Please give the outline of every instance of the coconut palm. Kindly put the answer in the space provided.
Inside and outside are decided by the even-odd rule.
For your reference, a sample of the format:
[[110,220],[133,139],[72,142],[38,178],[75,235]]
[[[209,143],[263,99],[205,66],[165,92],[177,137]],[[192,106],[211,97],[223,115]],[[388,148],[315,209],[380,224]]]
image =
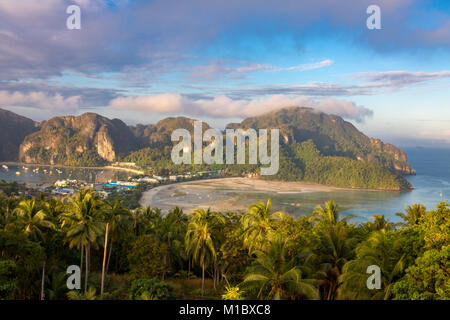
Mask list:
[[47,215],[47,217],[56,223],[57,218],[64,212],[64,204],[61,200],[60,198],[52,198],[48,200],[43,202],[43,209]]
[[19,203],[17,208],[13,212],[17,218],[17,222],[23,232],[33,240],[42,241],[43,239],[43,234],[44,230],[55,228],[54,224],[46,219],[46,214],[44,210],[38,207],[35,200],[24,200]]
[[289,258],[286,253],[285,246],[285,242],[280,235],[273,236],[267,247],[263,250],[255,250],[254,253],[256,257],[255,264],[244,278],[243,284],[249,286],[253,285],[259,287],[258,298],[272,299],[276,300],[290,298],[301,298],[318,299],[318,293],[314,279],[303,279],[304,274],[301,269],[294,264],[294,260]]
[[317,276],[319,280],[319,289],[322,299],[331,300],[335,300],[339,284],[339,278],[342,273],[343,268],[346,263],[354,257],[354,247],[356,239],[349,237],[346,226],[342,224],[339,224],[335,226],[329,226],[321,236],[320,239],[320,250],[318,250],[318,256],[320,267],[317,273]]
[[220,226],[224,224],[224,217],[209,209],[206,210],[202,209],[195,210],[191,215],[191,220],[188,226],[185,238],[185,247],[187,255],[191,257],[194,263],[197,263],[202,269],[202,297],[204,293],[205,268],[216,260],[216,248],[214,242],[214,235]]
[[67,227],[66,237],[70,248],[75,247],[80,248],[85,250],[85,257],[86,261],[85,266],[85,293],[87,290],[88,276],[90,264],[90,252],[91,246],[97,247],[97,239],[103,235],[105,227],[105,224],[103,220],[101,208],[101,201],[96,198],[94,193],[88,189],[83,189],[77,194],[69,199],[69,204],[66,212],[60,216],[62,223],[62,228]]
[[18,202],[19,202],[17,198],[13,197],[4,197],[6,198],[2,201],[2,205],[4,212],[4,220],[3,222],[5,226],[8,224],[8,220],[11,212],[13,212],[14,208],[17,206]]
[[[405,266],[405,255],[400,255],[400,239],[390,239],[388,232],[384,229],[373,232],[370,236],[368,240],[359,245],[356,249],[356,259],[348,262],[343,269],[344,272],[340,279],[342,286],[340,294],[346,298],[379,299],[390,299],[392,296],[392,289],[394,284],[403,274]],[[382,289],[375,292],[367,289],[366,284],[368,276],[367,267],[371,265],[375,265],[379,267],[381,271],[381,277]]]
[[389,230],[393,230],[395,226],[395,224],[391,223],[388,218],[387,220],[384,215],[380,215],[376,214],[371,219],[374,221],[368,221],[366,225],[369,232],[370,231],[378,231],[383,230],[383,229],[387,231]]
[[103,210],[105,220],[109,225],[109,251],[106,265],[105,274],[106,275],[108,271],[110,263],[111,255],[114,242],[118,240],[123,233],[127,231],[129,226],[132,222],[132,216],[129,210],[123,207],[123,201],[116,201],[110,202],[106,201]]
[[262,201],[261,203],[254,204],[249,207],[249,212],[244,215],[243,216],[241,221],[242,223],[244,235],[244,246],[246,246],[250,253],[251,253],[254,248],[262,249],[265,242],[270,233],[274,231],[273,226],[273,221],[277,218],[282,218],[283,216],[282,212],[278,211],[274,213],[270,213],[270,209],[271,203],[270,198],[265,205]]
[[152,220],[154,221],[152,230],[162,247],[163,251],[163,262],[165,267],[164,269],[162,278],[164,280],[167,267],[173,258],[174,259],[180,261],[181,259],[181,251],[188,221],[187,217],[179,207],[176,207],[163,218]]
[[340,208],[333,200],[325,202],[324,208],[320,205],[315,207],[310,219],[311,222],[317,222],[326,225],[336,225],[340,222],[343,222],[353,217],[353,215],[348,215],[342,218],[339,213],[340,212]]
[[406,214],[400,212],[395,214],[400,217],[405,221],[398,224],[405,226],[414,226],[418,224],[420,220],[420,218],[426,214],[426,207],[422,204],[418,204],[414,203],[411,207],[409,204],[405,209]]

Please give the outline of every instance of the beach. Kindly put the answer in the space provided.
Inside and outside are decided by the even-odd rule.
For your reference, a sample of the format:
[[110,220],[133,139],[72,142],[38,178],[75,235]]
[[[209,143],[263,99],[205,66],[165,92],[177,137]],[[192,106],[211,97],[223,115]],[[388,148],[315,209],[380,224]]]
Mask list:
[[[264,202],[268,199],[262,196],[267,194],[280,195],[295,195],[314,192],[330,192],[347,189],[302,182],[290,182],[265,180],[254,178],[223,178],[182,182],[156,187],[143,193],[140,202],[141,206],[148,206],[160,208],[164,213],[176,206],[182,207],[186,212],[190,212],[196,209],[209,207],[213,210],[220,211],[235,211],[246,210],[249,204],[254,198]],[[293,203],[292,206],[300,206],[301,204]]]

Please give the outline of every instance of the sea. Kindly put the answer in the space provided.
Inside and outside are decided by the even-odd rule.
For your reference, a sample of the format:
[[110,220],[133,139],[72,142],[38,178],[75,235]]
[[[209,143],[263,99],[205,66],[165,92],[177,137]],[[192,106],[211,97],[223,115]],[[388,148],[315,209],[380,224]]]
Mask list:
[[[86,168],[68,167],[50,166],[28,165],[5,163],[0,163],[0,180],[9,181],[16,181],[20,183],[25,183],[31,186],[35,187],[53,185],[58,180],[62,180],[69,179],[90,184],[106,182],[109,180],[126,180],[130,174],[128,172],[104,168]],[[2,166],[7,165],[7,170]]]
[[[344,191],[297,193],[260,193],[239,191],[240,199],[233,199],[238,204],[246,206],[259,201],[265,201],[270,198],[274,210],[280,210],[295,216],[310,214],[315,206],[329,200],[334,200],[339,206],[343,215],[351,214],[356,217],[352,221],[359,222],[367,221],[375,214],[383,214],[393,222],[401,221],[394,213],[405,211],[405,207],[414,203],[424,204],[428,209],[432,209],[441,201],[450,200],[450,149],[436,149],[420,147],[416,148],[404,148],[411,166],[417,171],[417,175],[406,177],[413,186],[414,190],[401,192],[385,191]],[[8,165],[8,171],[0,167],[0,180],[24,182],[36,185],[51,184],[60,179],[75,179],[89,183],[97,183],[106,181],[127,179],[130,173],[107,169],[73,168],[41,167],[39,172],[32,172],[35,167],[29,166],[27,171],[23,166]],[[220,196],[217,190],[213,190],[214,196]]]

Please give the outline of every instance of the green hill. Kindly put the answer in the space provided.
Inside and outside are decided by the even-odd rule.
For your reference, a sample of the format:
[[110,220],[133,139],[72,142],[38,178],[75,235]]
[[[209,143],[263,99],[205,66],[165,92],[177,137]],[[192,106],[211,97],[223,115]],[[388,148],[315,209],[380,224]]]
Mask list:
[[[272,129],[276,128],[280,130],[280,166],[278,174],[262,178],[295,181],[306,181],[342,187],[399,190],[412,188],[403,175],[415,173],[408,162],[405,152],[390,144],[368,137],[358,130],[354,125],[338,116],[326,114],[308,108],[290,107],[256,117],[247,118],[240,123],[229,124],[227,128],[240,129]],[[87,113],[80,116],[55,117],[39,124],[23,120],[31,134],[23,137],[19,150],[9,147],[10,153],[23,162],[36,163],[87,166],[95,166],[117,161],[134,162],[152,172],[167,173],[178,173],[208,169],[222,169],[233,176],[251,173],[258,174],[260,166],[247,164],[239,165],[187,165],[179,166],[172,163],[170,156],[173,144],[170,138],[174,129],[185,128],[192,134],[195,120],[184,117],[173,117],[164,119],[155,124],[130,126],[117,119],[112,120],[93,113]],[[203,131],[211,127],[207,124],[203,123]]]

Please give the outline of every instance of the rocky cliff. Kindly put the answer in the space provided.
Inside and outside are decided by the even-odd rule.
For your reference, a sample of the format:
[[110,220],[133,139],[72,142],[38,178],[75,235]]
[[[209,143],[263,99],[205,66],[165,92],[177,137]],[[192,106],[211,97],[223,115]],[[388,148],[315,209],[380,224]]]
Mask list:
[[86,113],[79,116],[73,116],[55,117],[47,121],[41,123],[38,131],[26,137],[20,146],[19,153],[19,159],[24,162],[29,163],[41,163],[75,165],[97,165],[109,161],[114,161],[118,155],[124,155],[137,147],[137,143],[136,138],[128,126],[120,120],[116,119],[111,120],[93,113]]
[[32,120],[9,111],[0,109],[0,161],[18,161],[19,147],[26,136],[38,130],[37,123]]

